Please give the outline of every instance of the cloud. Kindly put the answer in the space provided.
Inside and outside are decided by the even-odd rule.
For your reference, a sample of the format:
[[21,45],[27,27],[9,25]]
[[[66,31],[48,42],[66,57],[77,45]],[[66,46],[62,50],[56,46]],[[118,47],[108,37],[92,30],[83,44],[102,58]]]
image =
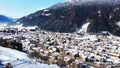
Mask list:
[[5,11],[0,9],[0,14],[6,14],[6,12]]

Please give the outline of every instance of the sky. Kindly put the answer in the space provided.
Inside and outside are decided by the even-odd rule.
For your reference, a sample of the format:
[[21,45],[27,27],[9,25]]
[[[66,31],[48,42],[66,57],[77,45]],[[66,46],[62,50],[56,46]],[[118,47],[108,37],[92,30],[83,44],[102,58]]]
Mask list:
[[66,0],[0,0],[0,14],[8,16],[14,18],[20,18],[27,15],[35,12],[41,9],[49,7],[57,3],[62,2],[68,1]]

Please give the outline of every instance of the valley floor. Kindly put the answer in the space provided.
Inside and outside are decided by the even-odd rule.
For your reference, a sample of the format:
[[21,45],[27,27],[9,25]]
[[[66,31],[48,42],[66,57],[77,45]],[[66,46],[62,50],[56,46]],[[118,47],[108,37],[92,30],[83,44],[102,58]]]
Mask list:
[[[1,40],[0,46],[4,46],[4,47],[0,47],[0,66],[6,66],[9,62],[13,68],[54,68],[85,68],[83,67],[90,68],[108,68],[108,66],[112,66],[118,68],[120,68],[119,63],[120,65],[120,37],[114,36],[108,33],[104,32],[96,35],[92,35],[85,33],[86,34],[78,33],[67,33],[51,32],[33,28],[20,26],[18,27],[12,27],[8,29],[11,30],[16,30],[12,32],[10,31],[1,31],[0,34],[0,42]],[[18,43],[21,43],[22,45],[22,52],[16,50],[12,50],[15,49],[19,49],[21,50]],[[14,45],[13,41],[16,41],[16,45],[14,46],[12,45]],[[6,30],[7,30],[7,28],[3,28]],[[9,48],[3,48],[5,47],[9,47]],[[8,49],[10,48],[14,48],[12,49]],[[6,46],[3,45],[6,44]],[[24,52],[26,53],[23,53]]]

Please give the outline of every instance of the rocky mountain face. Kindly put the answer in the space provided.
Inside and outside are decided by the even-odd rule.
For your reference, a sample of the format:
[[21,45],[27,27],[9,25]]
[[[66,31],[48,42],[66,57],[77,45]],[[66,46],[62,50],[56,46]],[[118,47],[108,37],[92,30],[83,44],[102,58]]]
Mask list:
[[0,23],[9,23],[13,22],[12,18],[8,17],[4,15],[0,15]]
[[113,2],[107,2],[99,3],[95,2],[77,3],[79,2],[73,3],[68,2],[62,3],[60,3],[46,9],[41,10],[29,15],[22,18],[16,21],[16,22],[20,22],[24,24],[24,26],[34,25],[32,26],[36,25],[42,29],[47,30],[61,32],[74,32],[82,27],[82,25],[86,23],[87,22],[91,23],[88,25],[87,32],[92,33],[97,33],[103,31],[108,31],[113,34],[116,35],[120,36],[120,21],[119,23],[120,19],[120,2],[114,1],[116,2],[111,1]]

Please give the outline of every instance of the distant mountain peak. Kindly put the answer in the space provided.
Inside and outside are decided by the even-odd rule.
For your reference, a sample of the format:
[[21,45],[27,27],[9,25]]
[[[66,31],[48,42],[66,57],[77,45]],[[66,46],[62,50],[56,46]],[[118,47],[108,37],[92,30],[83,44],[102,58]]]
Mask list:
[[10,17],[4,15],[0,15],[0,23],[12,23],[13,21],[14,20]]

